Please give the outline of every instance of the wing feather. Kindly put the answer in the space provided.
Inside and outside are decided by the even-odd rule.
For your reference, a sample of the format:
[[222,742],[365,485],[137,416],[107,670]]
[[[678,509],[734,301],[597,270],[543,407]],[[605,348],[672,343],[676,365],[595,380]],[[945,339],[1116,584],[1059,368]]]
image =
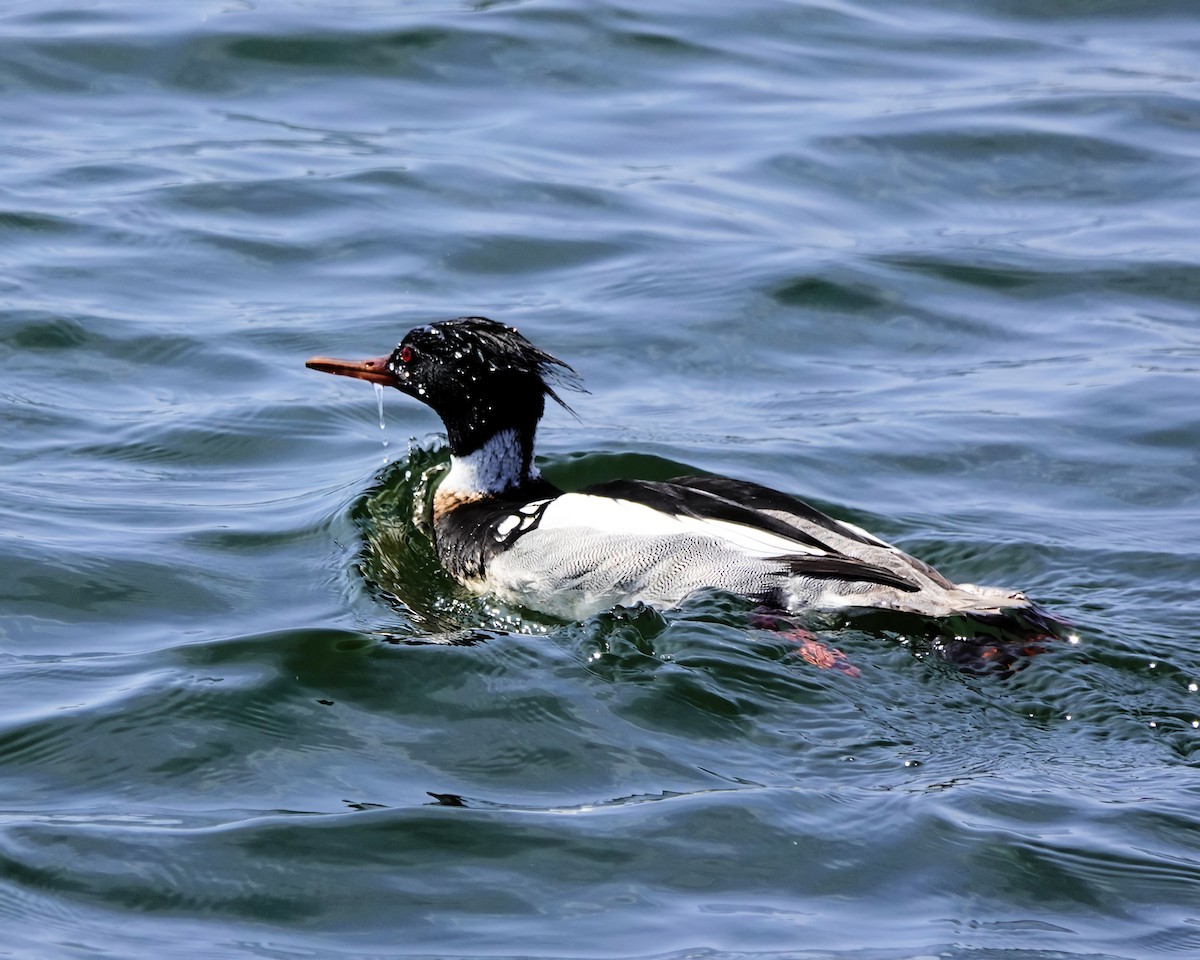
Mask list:
[[919,585],[890,570],[855,558],[838,556],[818,557],[800,555],[769,558],[786,563],[788,574],[817,579],[839,579],[873,583],[896,588],[906,592],[917,592],[921,589]]
[[765,513],[753,503],[678,481],[615,480],[589,487],[580,492],[590,495],[612,497],[639,503],[668,514],[685,516],[699,520],[717,520],[763,531],[823,553],[837,552],[830,545],[797,526],[771,514]]
[[588,488],[579,492],[565,494],[552,501],[542,515],[539,528],[593,530],[611,534],[654,536],[700,535],[718,539],[750,555],[761,557],[798,554],[827,555],[826,547],[808,538],[796,538],[791,527],[738,522],[737,515],[719,511],[699,512],[663,496],[663,491],[644,491],[623,481],[620,488],[608,489]]
[[717,476],[694,475],[674,479],[669,483],[693,490],[702,491],[736,501],[755,511],[767,510],[793,516],[826,529],[841,536],[850,538],[869,545],[890,547],[890,545],[857,526],[833,518],[802,500],[756,483]]
[[[823,530],[893,556],[896,560],[908,560],[907,555],[854,526],[841,523],[800,500],[761,485],[718,477],[692,476],[670,481],[615,480],[587,487],[581,494],[599,498],[606,497],[644,506],[664,514],[688,518],[711,526],[714,535],[726,535],[730,529],[759,531],[773,542],[780,538],[799,547],[768,558],[785,563],[787,574],[821,579],[842,579],[869,582],[917,593],[922,586],[898,570],[847,554],[819,535]],[[801,527],[800,523],[817,527],[817,533]]]

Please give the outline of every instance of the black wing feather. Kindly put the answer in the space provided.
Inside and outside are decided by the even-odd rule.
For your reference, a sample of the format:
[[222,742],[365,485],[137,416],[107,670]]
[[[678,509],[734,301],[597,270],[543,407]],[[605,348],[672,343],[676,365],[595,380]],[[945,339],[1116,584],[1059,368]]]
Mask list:
[[671,481],[664,482],[620,479],[601,483],[582,489],[579,493],[631,500],[673,515],[682,515],[700,519],[721,520],[769,532],[828,553],[840,555],[838,551],[805,531],[776,517],[759,512],[753,505],[739,502],[716,493]]
[[880,543],[861,536],[802,501],[761,485],[718,477],[691,476],[668,481],[615,480],[589,486],[579,493],[631,500],[671,514],[726,521],[765,531],[823,551],[824,556],[797,554],[771,558],[786,564],[790,575],[871,582],[910,592],[919,592],[920,586],[896,572],[847,555],[787,521],[761,511],[770,510],[801,517],[842,536],[878,548]]
[[793,575],[821,579],[826,578],[865,581],[895,588],[908,592],[919,592],[920,586],[885,568],[849,557],[841,556],[817,557],[801,554],[776,557],[770,559],[788,564],[788,572]]
[[717,476],[706,476],[696,475],[676,478],[668,482],[674,485],[705,492],[728,499],[732,499],[754,510],[771,510],[794,515],[812,522],[841,536],[878,547],[878,541],[862,536],[811,505],[797,498],[756,483]]
[[[673,479],[670,483],[694,489],[707,491],[729,498],[736,497],[738,501],[755,510],[771,510],[801,517],[841,536],[870,546],[879,547],[881,542],[857,532],[798,498],[755,483],[716,476],[695,475]],[[955,585],[924,561],[896,551],[916,570],[944,588],[951,589]]]

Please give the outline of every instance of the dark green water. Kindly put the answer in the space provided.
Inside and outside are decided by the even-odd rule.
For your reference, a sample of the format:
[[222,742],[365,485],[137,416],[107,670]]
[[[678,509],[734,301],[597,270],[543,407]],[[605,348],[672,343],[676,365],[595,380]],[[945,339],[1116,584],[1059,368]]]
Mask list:
[[[1200,953],[1200,389],[1200,10],[1186,2],[738,2],[94,2],[9,4],[0,11],[0,597],[0,956],[23,958],[409,957],[758,958],[1182,958]],[[376,356],[414,324],[471,313],[508,321],[580,370],[592,392],[548,417],[540,445],[546,472],[570,482],[698,469],[741,476],[805,496],[928,559],[957,579],[1022,587],[1078,632],[1009,679],[965,675],[904,634],[847,627],[824,631],[862,675],[816,669],[717,596],[672,611],[628,610],[557,626],[465,601],[437,568],[411,520],[419,474],[441,463],[432,414],[394,394],[381,433],[371,389],[304,370],[308,355]]]

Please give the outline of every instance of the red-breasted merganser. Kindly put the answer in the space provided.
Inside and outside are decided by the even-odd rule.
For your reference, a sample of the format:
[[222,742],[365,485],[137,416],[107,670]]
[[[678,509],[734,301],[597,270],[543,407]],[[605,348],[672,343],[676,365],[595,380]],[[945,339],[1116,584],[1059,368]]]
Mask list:
[[452,466],[435,491],[433,515],[437,554],[448,571],[472,591],[565,619],[577,619],[636,601],[670,608],[701,588],[717,588],[745,596],[772,610],[796,612],[810,608],[874,608],[939,618],[963,615],[987,620],[1027,612],[1043,617],[1023,594],[1005,589],[952,583],[933,568],[848,522],[840,521],[791,496],[754,483],[714,476],[687,476],[665,482],[616,480],[565,493],[541,477],[533,462],[535,432],[548,397],[565,406],[552,386],[579,386],[578,376],[568,365],[533,345],[513,328],[478,316],[420,326],[406,334],[389,356],[357,362],[313,357],[307,367],[395,388],[429,405],[442,420],[448,435]]

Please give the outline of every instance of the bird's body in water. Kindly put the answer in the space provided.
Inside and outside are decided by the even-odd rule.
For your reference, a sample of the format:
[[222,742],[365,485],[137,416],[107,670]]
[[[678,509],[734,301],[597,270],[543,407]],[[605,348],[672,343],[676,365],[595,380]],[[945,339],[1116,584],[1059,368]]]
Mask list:
[[358,362],[313,358],[308,367],[391,386],[429,405],[440,416],[448,435],[452,467],[435,490],[433,515],[437,554],[447,570],[470,590],[564,619],[578,619],[612,607],[640,602],[669,608],[702,588],[720,588],[749,598],[765,609],[792,613],[814,609],[875,609],[939,618],[1050,622],[1021,592],[954,583],[923,562],[847,522],[836,520],[794,497],[753,483],[713,476],[687,476],[664,482],[617,480],[566,493],[542,478],[533,463],[535,433],[548,397],[562,404],[554,388],[579,384],[569,366],[533,345],[514,329],[483,318],[466,317],[410,330],[389,356]]

